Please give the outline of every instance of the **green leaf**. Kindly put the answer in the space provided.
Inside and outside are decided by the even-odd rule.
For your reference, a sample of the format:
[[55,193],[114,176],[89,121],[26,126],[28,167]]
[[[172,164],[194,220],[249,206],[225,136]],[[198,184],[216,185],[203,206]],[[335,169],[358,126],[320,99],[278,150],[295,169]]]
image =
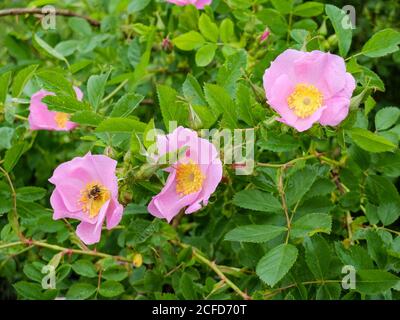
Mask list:
[[215,54],[215,52],[217,49],[217,45],[213,44],[207,44],[203,46],[196,52],[196,65],[200,67],[204,67],[210,64],[214,58]]
[[270,240],[275,238],[285,232],[287,229],[286,227],[270,225],[249,225],[245,226],[241,226],[234,229],[228,232],[225,236],[224,240],[230,241],[251,242],[257,243],[266,242]]
[[42,267],[45,265],[40,263],[40,265],[36,262],[33,263],[26,263],[23,268],[23,271],[26,276],[30,279],[39,283],[41,283],[42,280],[45,275],[41,273]]
[[64,56],[59,52],[52,47],[46,42],[42,39],[36,34],[35,34],[33,38],[34,44],[40,49],[52,57],[56,58],[56,59],[64,61],[67,65],[68,63],[68,62]]
[[396,146],[392,142],[381,136],[371,132],[365,129],[359,128],[354,128],[347,131],[350,135],[353,141],[361,148],[367,151],[374,153],[384,152],[388,151],[392,151]]
[[141,56],[141,48],[139,40],[139,37],[136,37],[129,45],[127,55],[129,61],[132,67],[134,68],[139,64]]
[[180,279],[179,282],[179,287],[181,292],[183,296],[186,300],[193,300],[197,299],[197,297],[194,286],[193,285],[193,281],[188,274],[184,273]]
[[95,267],[93,263],[90,261],[86,259],[79,259],[81,260],[77,260],[72,266],[72,269],[78,274],[85,277],[92,278],[97,277],[97,272]]
[[185,98],[193,105],[206,106],[207,104],[203,93],[200,85],[197,80],[193,75],[189,74],[188,74],[186,79],[184,83],[183,84],[182,88]]
[[330,269],[330,265],[332,257],[332,252],[328,244],[325,239],[320,236],[316,236],[312,238],[304,238],[305,255],[306,263],[310,270],[317,279],[325,279],[331,270]]
[[352,246],[346,250],[341,242],[335,242],[335,249],[337,254],[341,261],[345,265],[349,265],[353,266],[356,270],[365,269],[373,269],[373,262],[367,251],[363,247],[357,246]]
[[132,93],[136,87],[142,82],[148,72],[148,67],[152,54],[152,50],[155,36],[156,28],[152,26],[149,30],[146,36],[146,47],[144,52],[140,58],[139,62],[136,66],[132,77],[129,82],[129,89]]
[[388,54],[393,53],[399,50],[400,38],[400,32],[396,31],[392,29],[388,28],[380,31],[376,33],[366,42],[361,51],[361,53],[369,57],[380,57]]
[[124,288],[122,284],[118,282],[110,280],[103,282],[100,286],[99,293],[103,296],[109,298],[121,295],[124,292]]
[[110,117],[126,117],[130,115],[139,105],[143,100],[144,96],[134,93],[127,93],[119,99],[113,107],[113,109],[110,115]]
[[128,273],[126,269],[122,266],[117,265],[113,265],[105,270],[102,274],[102,277],[107,280],[120,281],[124,280],[127,276],[128,278]]
[[388,129],[394,125],[398,120],[400,116],[400,109],[397,107],[386,107],[384,108],[379,110],[376,115],[375,118],[375,125],[376,129],[380,131]]
[[195,59],[195,61],[197,66],[202,67],[206,66],[211,63],[214,58],[217,47],[217,45],[213,44],[207,44],[203,46],[196,52]]
[[311,1],[299,5],[294,8],[293,13],[294,15],[304,17],[312,17],[320,15],[323,11],[324,10],[324,6],[323,4],[318,2]]
[[274,34],[280,35],[280,36],[284,35],[288,32],[289,28],[289,27],[285,18],[277,11],[273,9],[269,8],[266,8],[261,10],[257,13],[257,17],[263,24],[268,26]]
[[105,89],[108,77],[109,77],[109,73],[105,73],[107,74],[97,75],[92,75],[88,80],[87,86],[88,94],[88,98],[91,105],[93,106],[94,110],[97,110],[98,106],[99,106],[101,101],[104,94]]
[[268,252],[266,255],[261,258],[257,265],[256,270],[257,275],[265,282],[272,287],[286,275],[296,261],[298,255],[298,251],[296,247],[290,244],[281,244]]
[[243,190],[237,193],[236,193],[233,199],[233,204],[240,207],[257,211],[270,212],[275,212],[281,210],[281,205],[279,201],[274,197],[271,194],[257,190]]
[[67,96],[72,97],[76,99],[76,93],[71,83],[64,75],[61,71],[45,70],[41,70],[36,73],[36,76],[40,81],[43,87],[49,91],[54,93],[60,96]]
[[13,136],[15,131],[13,128],[7,127],[1,127],[0,130],[0,150],[4,149],[8,149],[11,148],[12,144],[11,144]]
[[293,0],[271,0],[271,2],[274,8],[283,14],[289,14],[291,11],[292,13],[293,5]]
[[220,33],[220,37],[223,43],[230,43],[234,41],[235,41],[234,25],[232,21],[228,18],[225,18],[221,23],[219,33]]
[[133,13],[141,11],[148,6],[151,0],[140,0],[142,1],[135,0],[131,0],[131,1],[128,6],[128,13]]
[[79,111],[73,114],[70,120],[76,123],[83,124],[81,125],[98,126],[104,119],[104,117],[92,111],[88,110],[82,110],[84,111]]
[[19,71],[15,77],[14,78],[12,86],[12,94],[14,98],[18,98],[21,94],[27,83],[31,78],[35,72],[38,66],[39,65],[31,65]]
[[82,37],[87,37],[91,36],[92,32],[91,27],[87,20],[84,19],[79,17],[72,17],[68,19],[68,24],[70,27],[74,32]]
[[179,125],[182,121],[187,114],[187,110],[185,110],[183,104],[179,103],[177,97],[178,95],[176,91],[168,86],[164,85],[160,85],[156,87],[161,111],[165,126],[168,130],[171,121],[177,121]]
[[128,118],[107,118],[100,123],[95,132],[123,133],[142,132],[146,129],[146,124],[140,121],[134,119]]
[[205,42],[205,40],[203,36],[199,33],[195,31],[190,31],[186,33],[179,36],[172,40],[173,44],[179,48],[180,49],[186,51],[190,51],[198,48],[202,46]]
[[5,73],[0,76],[0,105],[4,104],[6,100],[8,91],[8,89],[11,77],[11,71]]
[[316,295],[316,299],[319,300],[338,300],[342,289],[340,284],[338,283],[327,283],[318,287],[318,289]]
[[88,109],[88,105],[82,102],[78,101],[75,97],[63,95],[58,95],[56,96],[51,95],[44,97],[42,100],[47,106],[49,110],[68,113],[73,113],[82,111],[86,109],[87,110]]
[[16,190],[17,198],[18,199],[22,201],[30,202],[34,202],[35,201],[40,200],[46,195],[47,191],[46,189],[38,187],[32,187],[23,187],[19,188]]
[[223,114],[222,121],[222,126],[226,128],[234,129],[238,127],[235,105],[231,97],[225,89],[220,86],[212,84],[205,84],[205,96],[207,101],[210,106],[213,113],[216,118],[221,114]]
[[247,54],[245,50],[241,50],[227,57],[225,62],[223,66],[219,68],[217,76],[217,84],[222,87],[228,92],[231,97],[235,97],[236,93],[237,83],[247,66]]
[[340,54],[342,57],[346,57],[351,45],[352,37],[352,28],[344,28],[343,22],[348,18],[345,12],[337,7],[333,5],[327,4],[325,7],[326,14],[327,14],[332,24],[336,34],[338,38],[338,42]]
[[296,171],[293,175],[290,176],[287,185],[285,189],[286,197],[288,206],[290,207],[297,204],[297,202],[301,201],[313,184],[316,178],[316,173],[314,169],[310,167],[305,167],[304,169]]
[[3,167],[4,166],[5,171],[9,172],[14,168],[17,163],[24,152],[25,152],[26,144],[25,142],[18,142],[9,149],[7,151],[5,155]]
[[331,230],[332,222],[332,218],[330,215],[321,213],[311,213],[313,214],[308,214],[300,218],[293,223],[292,226],[290,235],[295,238],[299,238],[308,236],[310,237],[315,234],[321,232],[330,234]]
[[32,300],[38,300],[43,299],[42,289],[40,285],[39,284],[23,281],[19,281],[13,285],[18,294],[24,298]]
[[238,109],[238,115],[240,119],[244,121],[250,126],[254,126],[256,122],[254,118],[253,111],[251,107],[253,106],[255,102],[254,100],[253,93],[250,88],[242,83],[239,83],[237,89],[236,105]]
[[199,20],[199,29],[203,36],[208,40],[215,43],[218,41],[219,34],[219,30],[217,25],[213,22],[209,16],[203,13],[200,17]]
[[87,283],[74,283],[69,289],[66,294],[66,298],[70,300],[84,300],[89,298],[95,293],[97,289],[94,285]]
[[356,288],[355,290],[359,292],[364,294],[371,295],[380,294],[389,289],[392,288],[398,284],[400,280],[400,278],[386,271],[380,270],[358,270],[356,274],[357,278],[356,279]]
[[278,135],[274,134],[269,134],[267,141],[263,140],[259,141],[258,145],[262,148],[265,149],[275,152],[287,152],[295,150],[299,148],[300,144],[298,140],[291,136],[286,134],[282,134]]

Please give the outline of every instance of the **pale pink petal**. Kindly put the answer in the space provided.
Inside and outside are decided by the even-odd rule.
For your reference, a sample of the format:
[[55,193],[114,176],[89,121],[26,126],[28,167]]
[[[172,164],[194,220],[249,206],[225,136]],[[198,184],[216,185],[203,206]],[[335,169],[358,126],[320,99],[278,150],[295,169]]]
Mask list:
[[347,116],[349,111],[350,100],[346,98],[339,97],[337,98],[333,98],[326,101],[327,108],[323,112],[319,122],[323,125],[335,126],[342,122]]
[[273,109],[283,118],[288,122],[292,123],[296,121],[298,117],[294,113],[289,107],[287,101],[288,97],[291,95],[294,90],[294,86],[289,78],[286,74],[282,74],[276,81],[271,91],[270,98],[269,96],[268,102]]
[[113,201],[110,204],[106,217],[106,225],[107,229],[111,229],[118,225],[120,222],[122,218],[123,212],[124,209],[122,205]]
[[88,222],[81,222],[77,227],[76,232],[78,236],[84,243],[88,245],[96,243],[100,241],[101,231],[102,231],[102,227],[105,217],[109,204],[110,201],[107,201],[100,210],[96,224],[86,223]]
[[286,74],[289,78],[294,80],[295,75],[293,62],[298,59],[302,57],[302,53],[303,52],[291,49],[287,49],[282,53],[273,61],[268,69],[266,69],[263,79],[264,87],[268,100],[270,97],[272,92],[271,91],[276,81],[281,75]]
[[161,192],[157,195],[151,200],[151,204],[148,208],[150,213],[155,215],[156,217],[161,216],[169,222],[184,208],[192,203],[198,196],[199,192],[194,193],[184,196],[177,194],[176,189],[176,184],[175,177],[176,173],[175,171],[170,174],[164,187]]

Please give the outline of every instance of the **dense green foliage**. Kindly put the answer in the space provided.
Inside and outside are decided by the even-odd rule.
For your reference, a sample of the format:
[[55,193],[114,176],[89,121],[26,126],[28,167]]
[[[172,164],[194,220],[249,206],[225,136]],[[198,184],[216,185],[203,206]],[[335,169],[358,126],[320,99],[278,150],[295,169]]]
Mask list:
[[[353,1],[356,11],[356,29],[342,29],[341,24],[344,14],[339,8],[352,1],[250,0],[216,0],[203,11],[191,6],[179,7],[160,0],[15,1],[7,0],[0,3],[0,8],[41,6],[49,4],[81,14],[101,22],[99,27],[79,17],[56,17],[56,29],[44,30],[39,19],[34,15],[0,17],[0,149],[0,298],[45,299],[64,297],[75,299],[239,299],[400,299],[400,196],[398,192],[400,121],[400,96],[399,1]],[[170,224],[148,214],[147,203],[163,186],[167,175],[159,168],[153,172],[146,167],[145,150],[153,143],[143,138],[152,127],[167,130],[170,119],[187,128],[255,128],[255,169],[252,175],[236,175],[232,165],[225,165],[223,179],[207,207],[190,215],[181,216]],[[328,51],[343,56],[348,70],[357,80],[349,117],[336,128],[317,125],[301,133],[275,120],[277,114],[267,105],[262,82],[264,71],[277,56],[287,48]],[[58,164],[89,152],[118,159],[120,201],[126,206],[122,222],[115,230],[103,230],[101,242],[87,249],[75,235],[76,220],[53,220],[49,199],[53,186],[47,181]],[[80,127],[70,132],[30,131],[27,120],[30,95],[42,88],[55,92],[58,96],[44,98],[50,109],[71,114]],[[357,280],[355,289],[345,290],[341,285],[344,265],[355,267]],[[42,269],[47,264],[56,269],[56,289],[42,289]],[[85,94],[83,102],[76,101],[71,85],[79,86]],[[263,43],[259,39],[267,26],[272,34]]]

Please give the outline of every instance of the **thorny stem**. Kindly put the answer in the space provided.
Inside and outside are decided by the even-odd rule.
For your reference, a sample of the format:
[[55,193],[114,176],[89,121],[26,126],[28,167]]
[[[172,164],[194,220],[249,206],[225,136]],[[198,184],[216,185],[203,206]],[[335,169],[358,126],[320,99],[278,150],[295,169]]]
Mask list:
[[317,153],[318,154],[314,154],[301,157],[292,160],[288,162],[282,164],[266,163],[259,162],[258,161],[257,166],[263,167],[278,168],[284,167],[285,168],[292,166],[296,163],[300,161],[312,159],[316,158],[320,160],[321,162],[325,162],[333,166],[339,167],[343,165],[339,162]]
[[272,297],[281,292],[291,288],[296,287],[300,284],[305,285],[319,284],[332,283],[340,283],[343,281],[341,280],[314,280],[312,281],[308,281],[297,283],[295,283],[288,285],[287,286],[275,289],[271,292],[272,291],[265,292],[267,293],[263,296],[266,298],[268,298]]
[[[212,269],[219,277],[219,278],[227,284],[232,289],[245,300],[251,300],[251,297],[244,292],[229,279],[221,270],[220,266],[219,266],[213,261],[208,260],[197,248],[192,247],[192,253],[195,259],[199,262],[206,265]],[[177,241],[173,241],[173,243],[178,245],[182,247],[183,248],[187,248],[190,246],[188,245]]]
[[[5,16],[15,16],[29,14],[47,15],[50,12],[43,11],[42,8],[10,8],[8,9],[0,10],[0,17]],[[96,20],[86,16],[81,15],[71,11],[63,9],[55,9],[54,13],[57,15],[71,17],[78,17],[82,18],[86,20],[93,26],[98,27],[100,26],[100,22]]]
[[282,207],[284,211],[285,216],[287,225],[287,233],[285,241],[285,244],[287,244],[289,240],[290,233],[291,227],[291,220],[289,214],[285,196],[283,179],[284,171],[285,167],[281,167],[278,171],[278,190],[280,195]]
[[103,103],[109,100],[110,99],[120,90],[128,83],[129,79],[126,79],[118,85],[112,92],[101,101],[101,103]]
[[7,171],[0,167],[1,172],[5,177],[9,185],[11,191],[12,203],[12,207],[11,224],[14,228],[19,238],[24,242],[25,238],[21,232],[18,220],[17,207],[17,198],[15,189],[11,179]]
[[38,241],[26,239],[23,241],[18,241],[1,245],[0,246],[0,250],[3,249],[25,244],[30,246],[34,246],[46,248],[57,251],[63,252],[66,254],[79,254],[93,256],[103,258],[112,258],[125,263],[132,263],[128,258],[120,256],[115,256],[108,254],[100,252],[94,251],[89,251],[78,249],[73,249],[60,246],[56,245],[49,244],[45,242]]

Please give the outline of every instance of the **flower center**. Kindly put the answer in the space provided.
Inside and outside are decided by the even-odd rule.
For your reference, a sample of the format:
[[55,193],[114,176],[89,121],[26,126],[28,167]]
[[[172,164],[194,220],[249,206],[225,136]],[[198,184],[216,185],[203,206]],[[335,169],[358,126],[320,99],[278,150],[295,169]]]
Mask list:
[[301,83],[301,84],[296,85],[295,89],[291,95],[287,98],[287,102],[289,106],[297,116],[301,118],[305,118],[310,116],[322,106],[323,100],[323,96],[321,92],[314,86]]
[[199,191],[202,187],[203,182],[205,178],[201,171],[199,166],[192,162],[188,162],[190,163],[185,163],[179,164],[176,170],[176,192],[181,195],[187,195]]
[[101,184],[97,182],[93,182],[87,184],[85,188],[81,192],[81,197],[79,202],[82,206],[82,210],[84,213],[88,213],[91,218],[96,217],[99,213],[99,212],[102,207],[110,198],[110,191]]
[[54,118],[56,123],[58,127],[63,129],[65,128],[68,121],[69,121],[70,115],[66,113],[61,112],[57,112]]

